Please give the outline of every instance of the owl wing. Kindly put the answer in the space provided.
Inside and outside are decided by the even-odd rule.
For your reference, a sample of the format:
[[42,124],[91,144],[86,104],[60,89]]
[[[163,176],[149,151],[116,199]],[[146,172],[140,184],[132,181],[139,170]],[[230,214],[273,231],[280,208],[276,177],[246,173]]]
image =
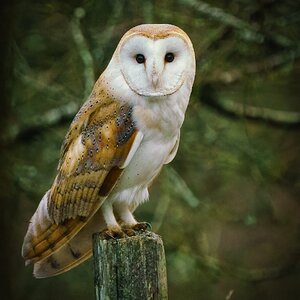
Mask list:
[[175,145],[173,147],[166,160],[164,163],[165,164],[169,164],[175,157],[178,150],[180,138],[180,133],[179,131],[177,138],[175,142]]
[[115,185],[123,170],[128,164],[141,142],[142,134],[138,132],[132,119],[132,108],[127,105],[123,105],[111,99],[106,99],[94,108],[95,100],[90,99],[81,109],[72,123],[61,150],[61,157],[58,167],[58,173],[51,188],[45,195],[31,221],[23,245],[23,256],[28,264],[43,260],[62,246],[73,237],[93,216]]

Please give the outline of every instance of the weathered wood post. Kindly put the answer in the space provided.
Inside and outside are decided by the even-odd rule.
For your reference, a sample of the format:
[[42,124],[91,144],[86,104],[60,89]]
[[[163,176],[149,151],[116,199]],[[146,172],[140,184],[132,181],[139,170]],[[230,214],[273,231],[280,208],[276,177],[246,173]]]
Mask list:
[[166,266],[164,250],[162,239],[157,234],[150,232],[143,232],[135,236],[126,238],[106,240],[102,238],[100,234],[94,234],[93,238],[94,246],[95,287],[96,291],[96,300],[112,300],[119,299],[126,300],[167,299],[167,281]]

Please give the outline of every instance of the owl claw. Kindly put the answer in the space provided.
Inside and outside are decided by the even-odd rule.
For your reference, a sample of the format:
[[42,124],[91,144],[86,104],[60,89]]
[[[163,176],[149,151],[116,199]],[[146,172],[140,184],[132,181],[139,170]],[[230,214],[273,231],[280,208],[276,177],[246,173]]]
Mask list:
[[152,227],[150,223],[146,222],[140,222],[131,227],[134,231],[141,231],[152,230]]
[[129,237],[134,236],[136,235],[135,231],[131,228],[122,228],[123,232]]
[[104,230],[100,233],[102,238],[107,240],[112,239],[117,239],[134,236],[139,232],[143,232],[149,230],[153,229],[152,228],[151,224],[147,222],[140,222],[132,226],[127,226],[129,227],[123,226],[121,230],[121,228],[108,228]]
[[120,229],[106,229],[101,232],[101,236],[102,238],[107,240],[112,239],[116,239],[125,238],[127,236],[125,232],[124,232]]
[[140,222],[134,225],[128,225],[122,226],[122,230],[128,237],[134,236],[138,234],[138,232],[143,232],[148,230],[152,230],[152,227],[150,223],[144,222]]

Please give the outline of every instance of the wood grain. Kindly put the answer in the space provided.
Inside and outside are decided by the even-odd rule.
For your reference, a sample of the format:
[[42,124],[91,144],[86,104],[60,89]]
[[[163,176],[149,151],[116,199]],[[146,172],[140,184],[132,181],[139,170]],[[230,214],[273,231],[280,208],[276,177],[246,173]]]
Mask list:
[[144,299],[168,299],[167,290],[167,283],[166,264],[163,243],[161,238],[157,234],[150,232],[144,232],[135,236],[119,239],[114,239],[106,240],[101,237],[101,234],[94,234],[93,238],[94,242],[94,257],[96,300],[110,299],[121,299],[125,300]]

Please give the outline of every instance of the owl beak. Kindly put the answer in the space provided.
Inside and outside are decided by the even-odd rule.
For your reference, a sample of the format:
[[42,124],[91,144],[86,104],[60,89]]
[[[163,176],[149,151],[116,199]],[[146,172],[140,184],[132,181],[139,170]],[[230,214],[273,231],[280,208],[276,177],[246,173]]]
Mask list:
[[154,87],[157,87],[159,79],[159,75],[156,73],[155,72],[152,76],[152,83]]
[[155,59],[151,60],[151,58],[148,65],[149,67],[149,77],[148,77],[154,88],[155,89],[157,89],[159,85],[160,80],[163,69],[163,65],[159,64],[161,63]]

